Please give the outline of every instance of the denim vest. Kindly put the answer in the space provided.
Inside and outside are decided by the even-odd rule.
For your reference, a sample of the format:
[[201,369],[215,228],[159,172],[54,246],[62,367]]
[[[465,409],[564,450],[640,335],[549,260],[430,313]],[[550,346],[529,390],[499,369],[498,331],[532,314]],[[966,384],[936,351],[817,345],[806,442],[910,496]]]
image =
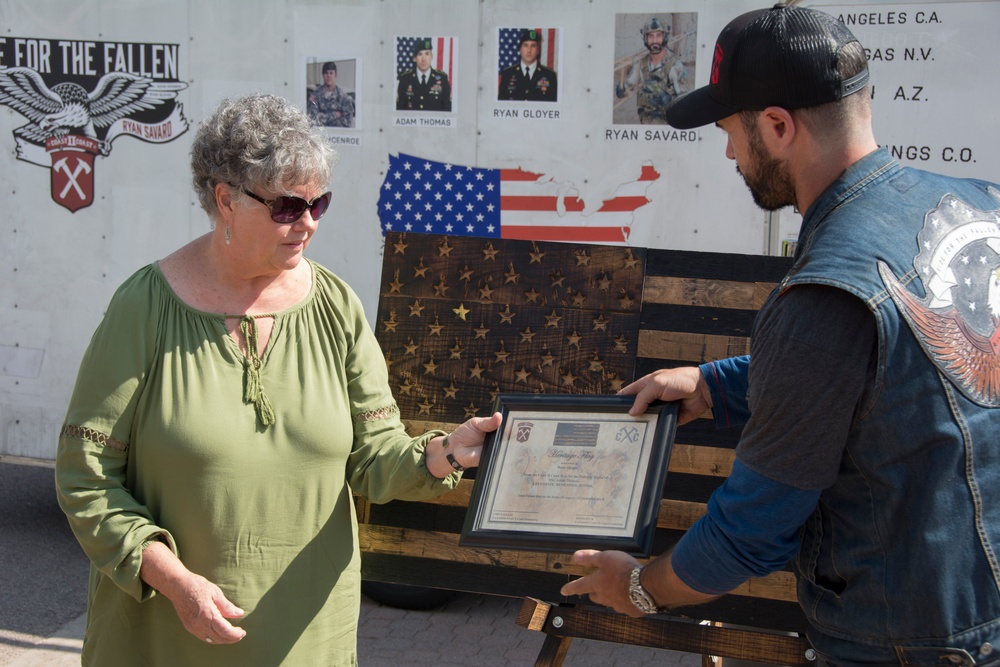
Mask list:
[[822,658],[834,655],[836,664],[979,665],[1000,663],[1000,406],[1000,358],[997,325],[1000,320],[1000,188],[981,181],[956,179],[901,166],[882,148],[849,167],[815,202],[804,217],[793,267],[771,299],[796,284],[813,283],[835,286],[861,298],[876,316],[878,337],[878,364],[874,384],[866,389],[850,429],[837,481],[823,492],[817,509],[802,530],[802,546],[797,559],[798,597],[810,622],[810,639]]

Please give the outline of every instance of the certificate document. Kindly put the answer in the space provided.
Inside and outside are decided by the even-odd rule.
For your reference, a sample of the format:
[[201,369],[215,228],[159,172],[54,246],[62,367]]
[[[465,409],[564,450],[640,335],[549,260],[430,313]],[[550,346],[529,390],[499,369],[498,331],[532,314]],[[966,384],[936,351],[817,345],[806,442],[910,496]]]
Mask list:
[[575,533],[585,526],[594,534],[626,536],[631,534],[637,516],[642,488],[636,481],[644,479],[649,465],[648,448],[653,447],[648,416],[585,414],[571,420],[561,417],[554,418],[543,412],[525,412],[510,420],[503,433],[496,474],[491,477],[486,493],[490,499],[481,524],[481,528],[561,533]]
[[[676,406],[668,403],[636,417],[627,414],[633,398],[601,396],[532,397],[521,406],[516,395],[501,395],[498,401],[505,420],[485,450],[462,541],[474,545],[481,538],[491,544],[505,544],[514,548],[571,549],[612,545],[635,551],[643,536],[654,529],[675,422]],[[664,405],[673,407],[664,416]]]

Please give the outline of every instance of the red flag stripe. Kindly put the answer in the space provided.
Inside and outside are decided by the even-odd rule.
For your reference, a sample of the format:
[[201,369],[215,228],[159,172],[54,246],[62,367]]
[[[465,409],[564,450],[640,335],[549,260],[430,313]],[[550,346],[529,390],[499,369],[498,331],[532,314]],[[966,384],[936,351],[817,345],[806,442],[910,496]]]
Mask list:
[[[554,212],[558,210],[557,204],[558,198],[550,196],[524,196],[502,195],[501,200],[501,210],[506,212],[517,211],[549,211]],[[630,212],[650,202],[645,196],[619,196],[604,202],[598,212]],[[568,212],[582,212],[585,207],[585,201],[575,197],[565,197],[564,202],[564,210]]]
[[500,181],[512,181],[533,182],[537,180],[541,177],[541,174],[534,173],[525,171],[521,169],[500,169]]
[[628,227],[558,227],[538,225],[522,226],[510,226],[504,225],[501,231],[501,238],[508,239],[598,243],[621,243],[627,239],[629,231]]

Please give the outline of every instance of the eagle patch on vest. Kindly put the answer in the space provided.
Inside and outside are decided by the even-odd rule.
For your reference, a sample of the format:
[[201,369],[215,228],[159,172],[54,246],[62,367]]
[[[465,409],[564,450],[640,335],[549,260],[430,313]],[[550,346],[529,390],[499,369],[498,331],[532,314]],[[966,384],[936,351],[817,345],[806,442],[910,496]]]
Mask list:
[[[886,288],[928,357],[967,398],[984,407],[1000,407],[1000,261],[1000,209],[987,211],[978,210],[951,194],[946,194],[935,208],[926,214],[923,228],[918,235],[919,253],[914,259],[914,267],[924,286],[925,295],[922,299],[907,290],[884,262],[878,262],[879,271]],[[990,187],[990,193],[1000,201],[1000,192]]]

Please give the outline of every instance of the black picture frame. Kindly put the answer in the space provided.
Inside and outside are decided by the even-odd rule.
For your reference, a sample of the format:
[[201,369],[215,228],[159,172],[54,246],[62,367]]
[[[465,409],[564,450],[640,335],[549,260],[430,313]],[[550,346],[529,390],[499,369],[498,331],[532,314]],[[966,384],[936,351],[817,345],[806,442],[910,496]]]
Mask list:
[[649,557],[677,424],[678,402],[656,402],[642,415],[633,417],[628,414],[635,397],[607,395],[552,395],[505,393],[497,395],[492,411],[502,413],[501,427],[486,439],[459,543],[462,547],[525,550],[569,553],[579,549],[620,550],[639,557]]

